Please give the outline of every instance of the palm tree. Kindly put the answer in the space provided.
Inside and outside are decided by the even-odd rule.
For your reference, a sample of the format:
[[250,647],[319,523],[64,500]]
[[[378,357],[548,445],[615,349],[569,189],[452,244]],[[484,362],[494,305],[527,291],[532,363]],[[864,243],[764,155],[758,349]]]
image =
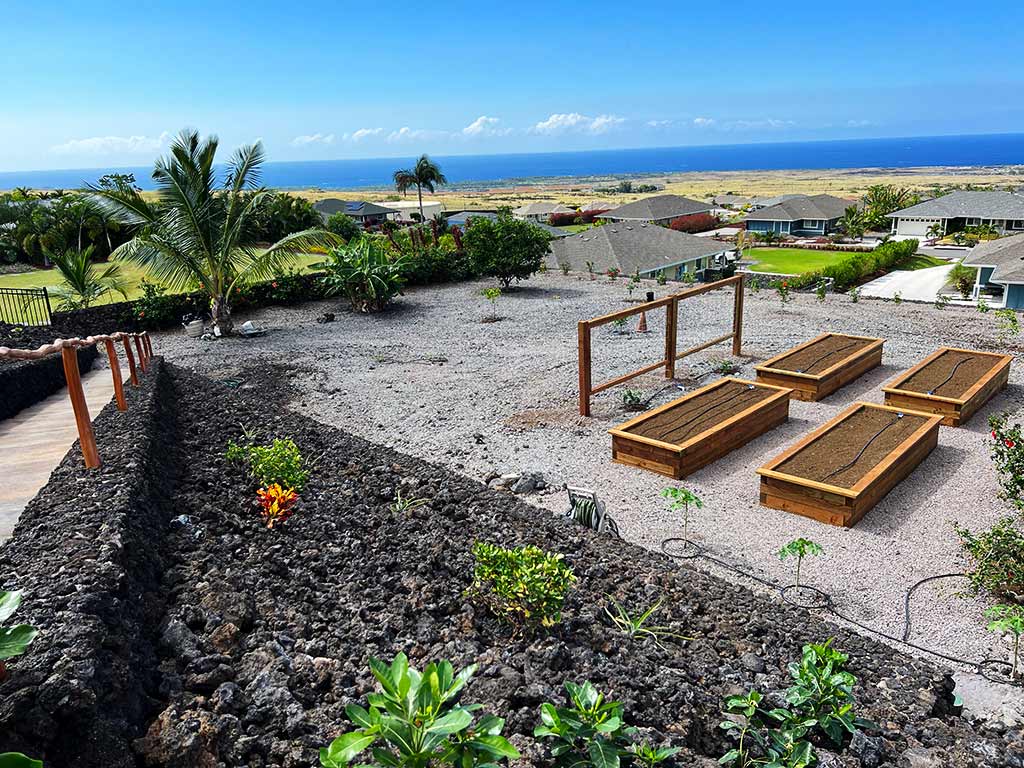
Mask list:
[[158,201],[150,204],[135,188],[123,185],[112,189],[91,185],[92,199],[115,220],[135,230],[133,238],[114,250],[112,258],[133,261],[150,271],[155,278],[173,289],[184,290],[197,287],[209,298],[213,323],[218,333],[232,332],[231,298],[244,283],[275,278],[298,251],[336,246],[341,240],[324,230],[310,229],[288,235],[265,249],[257,246],[254,219],[274,193],[258,185],[264,154],[261,143],[238,148],[226,165],[226,175],[221,185],[215,174],[214,163],[219,141],[214,135],[202,140],[196,130],[184,130],[172,143],[169,156],[157,160],[152,176],[157,185]]
[[864,213],[855,205],[850,205],[844,211],[844,215],[838,220],[838,226],[845,235],[854,239],[863,239],[866,228],[866,218]]
[[393,178],[397,191],[404,194],[415,185],[418,195],[420,222],[425,220],[423,210],[422,191],[425,187],[431,193],[435,192],[435,185],[443,185],[449,183],[437,164],[430,160],[428,156],[424,154],[417,161],[414,167],[410,169],[399,169],[394,172]]
[[47,252],[48,257],[63,279],[63,284],[53,291],[59,298],[58,311],[65,311],[87,308],[104,295],[114,290],[127,300],[127,283],[121,274],[119,265],[109,263],[103,268],[92,260],[94,249],[91,245],[84,249],[69,248],[58,252]]

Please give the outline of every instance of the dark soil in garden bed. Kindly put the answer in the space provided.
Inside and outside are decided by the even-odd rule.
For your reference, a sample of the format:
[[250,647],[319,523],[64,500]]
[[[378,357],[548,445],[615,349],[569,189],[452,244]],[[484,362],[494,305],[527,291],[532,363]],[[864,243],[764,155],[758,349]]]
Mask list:
[[772,363],[772,369],[811,374],[818,374],[849,357],[873,343],[872,339],[861,339],[838,335],[827,337]]
[[659,413],[626,431],[630,433],[672,444],[679,445],[733,416],[774,395],[778,390],[753,386],[735,381],[730,381],[725,384]]
[[844,488],[850,488],[928,420],[924,417],[910,413],[898,414],[892,411],[873,408],[861,408],[828,432],[820,436],[774,469],[779,472]]
[[903,391],[938,395],[944,397],[959,398],[1000,362],[998,358],[987,355],[975,355],[970,353],[955,351],[947,351],[898,386]]

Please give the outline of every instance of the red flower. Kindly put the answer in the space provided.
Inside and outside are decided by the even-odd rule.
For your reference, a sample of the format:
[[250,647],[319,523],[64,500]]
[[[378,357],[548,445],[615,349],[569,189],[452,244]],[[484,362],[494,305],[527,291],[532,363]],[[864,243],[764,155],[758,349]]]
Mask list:
[[276,289],[278,287],[278,283],[276,281],[271,283],[272,287]]
[[140,311],[138,316],[141,318],[142,318],[145,316],[145,312],[144,311]]
[[1006,447],[1011,449],[1015,447],[1015,442],[1009,439],[1005,439],[1004,443]]
[[997,434],[995,430],[994,429],[991,433],[992,440],[993,439],[997,439]]

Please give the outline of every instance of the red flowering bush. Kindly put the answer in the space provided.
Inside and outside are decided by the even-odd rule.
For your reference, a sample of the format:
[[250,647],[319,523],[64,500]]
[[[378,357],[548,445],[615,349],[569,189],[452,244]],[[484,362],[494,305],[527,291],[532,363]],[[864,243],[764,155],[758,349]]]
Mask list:
[[282,488],[278,483],[272,483],[266,488],[261,488],[257,491],[257,495],[261,509],[261,515],[267,527],[272,528],[282,523],[290,517],[298,497],[297,493],[291,488]]
[[549,216],[549,224],[552,226],[564,226],[579,223],[580,216],[577,212],[570,213],[554,213]]
[[580,222],[584,224],[593,224],[596,219],[603,214],[607,213],[612,208],[610,207],[606,209],[594,209],[580,213],[579,216]]
[[718,218],[710,214],[704,213],[700,213],[677,217],[670,222],[669,227],[674,230],[686,233],[696,233],[705,232],[714,229],[718,226],[719,222]]
[[1019,509],[1024,510],[1024,438],[1020,424],[1009,425],[1006,414],[990,416],[989,421],[992,442],[991,456],[997,470],[1002,491],[1000,495]]

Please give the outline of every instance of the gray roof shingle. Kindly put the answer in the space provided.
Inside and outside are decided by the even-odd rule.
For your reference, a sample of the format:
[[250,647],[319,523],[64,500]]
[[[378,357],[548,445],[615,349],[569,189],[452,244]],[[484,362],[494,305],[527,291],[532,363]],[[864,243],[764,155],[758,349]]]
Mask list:
[[714,204],[694,200],[678,195],[665,194],[641,199],[620,206],[603,214],[601,218],[616,220],[656,221],[674,218],[698,213],[709,212]]
[[824,194],[810,196],[800,195],[789,197],[775,204],[756,211],[750,214],[746,220],[791,221],[808,219],[829,220],[842,217],[847,207],[855,204],[855,202]]
[[332,198],[327,198],[314,203],[314,209],[326,217],[335,213],[341,212],[354,217],[383,214],[398,213],[395,209],[390,208],[366,201],[349,201]]
[[1024,195],[1005,191],[955,191],[946,195],[923,202],[905,209],[887,215],[892,218],[955,218],[968,217],[1006,219],[1024,219]]
[[548,263],[553,268],[567,262],[573,270],[585,270],[588,261],[593,263],[595,271],[604,272],[611,268],[618,268],[622,274],[647,273],[730,250],[729,246],[709,238],[702,238],[656,225],[615,222],[593,228],[552,243]]
[[1024,283],[1024,234],[1020,234],[979,243],[963,261],[965,266],[978,267],[996,267],[989,281],[999,283]]

